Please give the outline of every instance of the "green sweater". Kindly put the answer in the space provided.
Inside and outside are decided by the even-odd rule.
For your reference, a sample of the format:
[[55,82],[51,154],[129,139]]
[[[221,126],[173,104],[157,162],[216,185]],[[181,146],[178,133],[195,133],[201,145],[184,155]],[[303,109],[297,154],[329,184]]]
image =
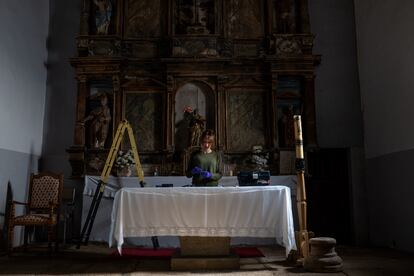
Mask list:
[[[187,170],[187,177],[193,177],[192,182],[193,186],[217,186],[219,180],[222,176],[220,169],[221,161],[219,155],[214,151],[210,153],[205,153],[198,151],[193,154],[190,159]],[[206,179],[199,175],[192,175],[191,170],[196,166],[204,170],[208,171],[212,173],[212,178]]]

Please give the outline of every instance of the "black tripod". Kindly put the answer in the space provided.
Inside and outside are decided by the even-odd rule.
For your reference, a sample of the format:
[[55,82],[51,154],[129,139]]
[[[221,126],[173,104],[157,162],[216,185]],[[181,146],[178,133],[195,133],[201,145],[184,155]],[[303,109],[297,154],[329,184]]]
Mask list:
[[104,188],[105,188],[104,184],[106,184],[101,180],[100,180],[95,191],[94,196],[89,209],[87,217],[83,226],[81,234],[78,242],[77,246],[78,250],[83,242],[84,245],[87,245],[89,240],[90,235],[97,211],[103,195]]
[[[97,183],[97,187],[95,191],[94,196],[89,209],[88,214],[86,219],[77,245],[77,249],[79,249],[82,243],[87,246],[92,228],[100,202],[101,202],[105,187],[105,183],[101,180]],[[151,237],[152,244],[154,249],[157,249],[159,246],[159,242],[157,236],[152,236],[154,237]],[[141,181],[140,182],[140,186],[143,187],[145,186],[145,182]]]

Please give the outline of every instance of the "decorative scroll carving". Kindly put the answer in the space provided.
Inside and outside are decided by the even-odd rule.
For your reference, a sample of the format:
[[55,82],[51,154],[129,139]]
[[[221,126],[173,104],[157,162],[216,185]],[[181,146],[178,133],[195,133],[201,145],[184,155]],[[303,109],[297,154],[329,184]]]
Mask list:
[[261,6],[260,1],[254,0],[228,0],[230,1],[225,1],[227,10],[227,23],[226,34],[231,37],[236,38],[256,38],[262,36],[261,15]]
[[234,54],[235,56],[239,56],[254,57],[258,55],[258,48],[256,43],[253,44],[249,43],[235,43],[234,46]]
[[121,45],[120,41],[116,40],[90,40],[88,46],[88,52],[90,56],[95,56],[95,55],[99,56],[106,55],[108,56],[119,55],[119,54],[121,50]]
[[197,38],[173,38],[173,57],[193,57],[198,56],[209,57],[213,57],[218,56],[217,47],[217,42],[215,38],[203,38],[205,39]]
[[155,37],[160,36],[161,32],[161,27],[160,0],[142,0],[138,1],[134,0],[128,0],[127,4],[125,20],[125,35],[128,37]]
[[293,55],[310,54],[312,50],[313,44],[313,36],[309,35],[289,35],[273,34],[272,38],[270,42],[269,50],[270,54],[275,54],[279,56]]
[[275,44],[276,50],[276,54],[279,55],[283,55],[300,54],[302,53],[300,45],[297,40],[289,38],[277,37],[276,38]]
[[157,56],[158,52],[158,46],[156,42],[150,41],[135,41],[133,42],[125,42],[123,45],[122,51],[123,55],[130,57],[143,58],[153,58]]
[[77,47],[80,48],[87,48],[89,45],[89,39],[85,38],[78,38],[77,41]]

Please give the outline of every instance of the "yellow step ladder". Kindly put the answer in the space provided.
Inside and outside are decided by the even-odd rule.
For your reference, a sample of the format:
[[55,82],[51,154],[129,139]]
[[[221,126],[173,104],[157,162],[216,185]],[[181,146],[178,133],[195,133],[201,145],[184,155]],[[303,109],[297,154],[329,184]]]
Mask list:
[[100,177],[100,180],[97,185],[93,199],[91,203],[85,223],[83,226],[80,238],[78,243],[77,248],[80,248],[81,243],[87,245],[98,208],[102,198],[110,173],[119,150],[120,145],[122,141],[125,130],[127,130],[130,143],[135,163],[135,167],[138,175],[140,187],[145,187],[144,175],[140,161],[135,140],[134,137],[132,128],[127,120],[123,120],[119,125],[113,140],[110,150]]

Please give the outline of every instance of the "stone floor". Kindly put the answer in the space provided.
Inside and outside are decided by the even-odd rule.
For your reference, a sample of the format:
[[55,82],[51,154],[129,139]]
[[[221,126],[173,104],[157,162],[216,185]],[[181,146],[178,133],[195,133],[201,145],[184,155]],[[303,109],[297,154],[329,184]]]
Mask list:
[[[129,258],[119,258],[109,257],[113,250],[102,244],[90,244],[77,249],[73,246],[67,246],[50,257],[43,248],[32,248],[26,253],[17,251],[14,255],[10,257],[0,253],[0,274],[5,275],[201,275],[205,276],[212,275],[241,275],[245,276],[266,275],[327,275],[307,272],[284,259],[284,248],[274,247],[259,247],[266,257],[256,258],[241,258],[240,270],[234,271],[208,271],[171,272],[168,260],[141,259]],[[346,275],[359,276],[370,275],[374,276],[397,275],[405,276],[414,275],[414,268],[410,266],[414,263],[414,254],[406,254],[387,249],[379,249],[348,247],[337,247],[337,251],[344,261],[344,271],[339,273],[332,273],[328,275]]]

